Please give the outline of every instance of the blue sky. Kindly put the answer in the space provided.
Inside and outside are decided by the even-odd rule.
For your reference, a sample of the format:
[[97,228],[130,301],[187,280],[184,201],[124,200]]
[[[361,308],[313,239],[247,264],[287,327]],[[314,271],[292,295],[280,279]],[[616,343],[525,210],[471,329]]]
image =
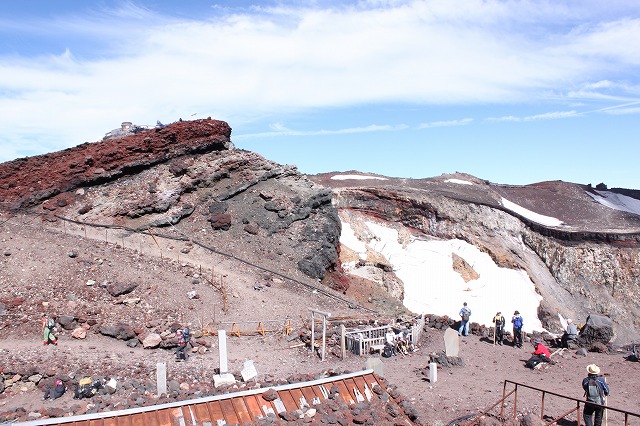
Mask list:
[[520,184],[557,180],[640,189],[640,152],[640,1],[519,1],[380,0],[358,1],[156,1],[6,0],[0,13],[0,161],[55,151],[99,139],[126,120],[142,125],[206,117],[225,120],[233,127],[232,139],[238,148],[254,151],[282,164],[296,164],[302,173],[357,170],[391,176],[419,178],[462,171],[497,183]]

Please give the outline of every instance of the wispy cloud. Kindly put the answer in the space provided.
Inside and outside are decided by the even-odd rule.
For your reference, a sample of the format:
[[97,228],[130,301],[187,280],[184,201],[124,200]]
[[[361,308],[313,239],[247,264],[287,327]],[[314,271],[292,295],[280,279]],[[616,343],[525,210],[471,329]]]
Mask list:
[[583,114],[573,110],[569,111],[558,111],[539,114],[519,117],[511,115],[510,116],[494,117],[490,117],[485,120],[495,122],[525,122],[545,120],[551,120],[577,117]]
[[420,129],[440,127],[462,126],[470,124],[474,121],[472,118],[463,118],[465,119],[454,120],[442,121],[438,121],[418,124],[418,128]]
[[363,127],[348,128],[331,130],[297,130],[288,128],[279,123],[273,123],[270,127],[273,131],[248,134],[243,134],[235,135],[234,138],[240,140],[242,139],[255,138],[289,136],[315,136],[334,135],[347,134],[366,133],[379,132],[400,131],[408,128],[408,125],[371,125]]

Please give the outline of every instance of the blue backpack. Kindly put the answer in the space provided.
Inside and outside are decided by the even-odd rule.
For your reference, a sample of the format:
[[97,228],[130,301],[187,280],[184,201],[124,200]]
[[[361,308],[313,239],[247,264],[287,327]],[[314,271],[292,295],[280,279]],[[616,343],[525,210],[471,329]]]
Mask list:
[[523,322],[522,317],[518,316],[519,317],[515,317],[513,322],[514,328],[522,328]]

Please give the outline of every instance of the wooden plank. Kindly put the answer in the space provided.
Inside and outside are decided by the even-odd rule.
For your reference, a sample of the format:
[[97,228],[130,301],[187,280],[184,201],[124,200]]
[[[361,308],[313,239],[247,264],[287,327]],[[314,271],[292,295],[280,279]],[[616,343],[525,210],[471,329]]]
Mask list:
[[144,413],[136,413],[130,415],[131,419],[131,425],[134,426],[145,426]]
[[249,395],[244,397],[244,401],[252,420],[256,420],[263,417],[266,417],[262,411],[258,401],[255,395]]
[[93,419],[88,421],[88,426],[103,426],[103,424],[102,419]]
[[366,397],[364,396],[364,392],[358,388],[355,381],[352,379],[354,378],[344,379],[343,381],[348,390],[350,397],[353,398],[353,399],[355,403],[362,402],[364,401],[358,401],[355,390],[357,390],[361,396],[366,402]]
[[243,398],[239,397],[231,398],[231,401],[235,409],[240,424],[245,424],[251,422],[251,417],[249,413],[249,410],[245,404]]
[[124,415],[122,416],[118,416],[117,421],[117,425],[120,426],[131,426],[132,422],[132,420],[130,415]]
[[232,403],[230,399],[219,400],[226,423],[233,424],[238,424],[239,420]]
[[284,391],[279,391],[278,394],[283,403],[285,408],[287,412],[295,411],[295,410],[299,408],[297,403],[294,399],[291,394],[289,390],[282,390]]
[[156,410],[156,417],[158,421],[158,425],[161,426],[172,426],[170,414],[169,416],[169,410],[166,409]]
[[195,426],[198,424],[197,422],[195,409],[192,404],[190,405],[186,405],[182,406],[182,409],[184,417],[185,425],[188,426]]
[[334,384],[335,384],[339,390],[339,393],[341,397],[347,404],[348,405],[355,403],[355,397],[352,396],[352,392],[349,391],[343,380],[338,380],[333,383]]
[[103,426],[117,426],[117,422],[116,417],[109,417],[111,418],[107,418],[103,419]]
[[206,403],[209,413],[213,423],[216,424],[218,420],[223,420],[225,419],[223,411],[221,406],[220,405],[219,401],[213,401]]
[[150,411],[144,413],[144,424],[148,426],[154,425],[158,425],[159,423],[157,418],[156,411]]
[[[301,409],[301,406],[305,401],[308,406],[311,406],[311,401],[308,401],[305,396],[301,390],[302,389],[291,389],[290,392],[295,404],[296,404],[297,408],[297,409]],[[302,400],[303,402],[300,401]]]
[[258,395],[256,395],[256,399],[260,408],[260,409],[264,416],[267,416],[267,411],[266,413],[265,408],[266,406],[266,410],[272,410],[274,414],[278,417],[278,413],[275,406],[272,402],[268,401],[265,400],[262,396],[262,394]]
[[356,384],[358,388],[368,402],[367,394],[369,394],[372,399],[375,394],[372,391],[370,386],[362,376],[358,376],[353,378],[353,379]]
[[176,408],[171,408],[167,410],[169,414],[170,418],[170,424],[173,425],[179,425],[184,422],[183,416],[184,417],[183,413],[180,407],[174,407]]
[[206,405],[205,403],[198,403],[193,405],[194,410],[197,422],[197,424],[201,425],[205,422],[211,422],[213,423],[210,415]]
[[313,402],[314,398],[319,398],[320,401],[322,401],[322,397],[317,395],[314,391],[313,387],[309,386],[306,386],[300,389],[310,406],[313,406]]

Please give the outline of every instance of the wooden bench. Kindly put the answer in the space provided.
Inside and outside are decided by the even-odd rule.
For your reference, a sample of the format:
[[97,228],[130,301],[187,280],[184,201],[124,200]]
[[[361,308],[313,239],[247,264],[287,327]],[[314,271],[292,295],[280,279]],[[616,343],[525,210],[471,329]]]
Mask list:
[[382,354],[382,352],[384,349],[385,345],[371,345],[370,348],[370,353],[378,353]]

